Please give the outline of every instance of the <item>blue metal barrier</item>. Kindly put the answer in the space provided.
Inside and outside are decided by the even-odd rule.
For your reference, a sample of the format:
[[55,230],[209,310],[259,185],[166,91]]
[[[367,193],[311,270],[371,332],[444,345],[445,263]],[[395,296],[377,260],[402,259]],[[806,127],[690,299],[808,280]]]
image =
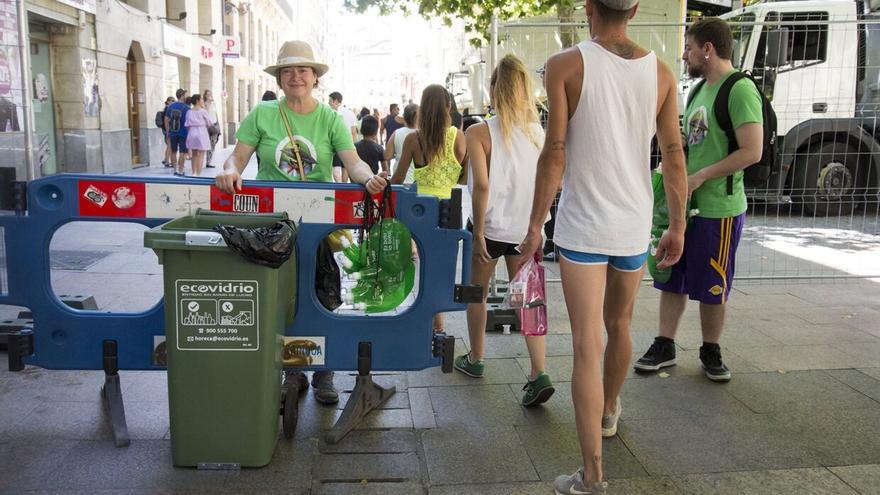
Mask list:
[[439,365],[432,335],[431,319],[437,312],[465,310],[466,304],[455,300],[458,247],[463,246],[461,271],[464,284],[470,279],[471,234],[460,228],[460,217],[456,228],[442,228],[443,206],[436,198],[417,195],[414,188],[394,187],[396,217],[410,229],[420,251],[419,295],[406,312],[391,316],[345,316],[329,312],[318,302],[314,289],[317,246],[334,229],[357,226],[358,199],[364,195],[361,186],[346,184],[246,181],[242,193],[231,196],[216,190],[211,180],[196,178],[154,178],[84,175],[56,175],[29,183],[27,215],[0,216],[0,226],[5,229],[8,292],[0,295],[0,304],[27,306],[33,311],[33,353],[24,362],[49,369],[102,369],[102,342],[115,340],[119,369],[144,370],[163,368],[153,362],[154,336],[164,336],[164,300],[149,310],[134,314],[125,314],[75,310],[62,303],[51,288],[49,248],[53,234],[60,226],[73,221],[133,222],[152,227],[202,208],[224,211],[262,212],[287,211],[290,219],[304,219],[297,238],[298,274],[297,309],[293,323],[284,333],[289,336],[324,337],[324,365],[308,369],[358,370],[358,343],[372,342],[372,370],[417,370]]

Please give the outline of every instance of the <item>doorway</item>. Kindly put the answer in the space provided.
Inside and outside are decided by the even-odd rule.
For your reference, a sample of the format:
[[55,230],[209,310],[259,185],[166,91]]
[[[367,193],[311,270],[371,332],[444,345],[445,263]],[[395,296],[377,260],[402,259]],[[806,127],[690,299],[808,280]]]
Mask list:
[[35,132],[34,138],[35,160],[42,176],[55,174],[57,170],[57,152],[55,135],[54,98],[52,80],[52,75],[49,43],[45,41],[32,39],[30,44],[31,54],[31,79],[33,87],[33,108]]
[[137,64],[133,51],[130,49],[127,59],[127,68],[126,72],[127,86],[128,112],[128,121],[130,130],[131,144],[131,164],[140,164],[140,123],[139,114]]

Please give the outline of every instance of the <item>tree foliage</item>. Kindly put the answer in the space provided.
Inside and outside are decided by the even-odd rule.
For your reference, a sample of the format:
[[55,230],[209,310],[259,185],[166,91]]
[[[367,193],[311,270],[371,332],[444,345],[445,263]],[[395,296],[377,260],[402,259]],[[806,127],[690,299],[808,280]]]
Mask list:
[[[485,43],[490,37],[491,21],[493,12],[497,11],[499,20],[506,21],[545,14],[556,11],[560,21],[569,22],[573,21],[574,0],[345,0],[346,8],[358,12],[363,12],[372,7],[377,8],[383,15],[398,12],[409,14],[417,13],[426,19],[440,19],[447,25],[451,25],[454,19],[464,20],[466,32],[472,35],[471,42],[478,46]],[[570,40],[565,40],[566,46],[572,46]],[[563,31],[563,39],[567,35]]]

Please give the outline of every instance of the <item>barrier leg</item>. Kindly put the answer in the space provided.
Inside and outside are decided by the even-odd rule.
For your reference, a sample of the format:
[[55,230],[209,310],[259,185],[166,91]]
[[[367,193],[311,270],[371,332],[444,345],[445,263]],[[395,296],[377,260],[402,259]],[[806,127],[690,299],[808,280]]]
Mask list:
[[340,417],[325,437],[326,441],[331,444],[335,444],[347,435],[371,411],[377,408],[396,393],[396,387],[384,388],[373,381],[370,373],[371,367],[371,342],[360,342],[358,348],[358,373],[355,386]]
[[130,439],[128,434],[121,389],[120,378],[118,374],[118,366],[117,345],[116,341],[107,340],[103,341],[103,366],[105,374],[105,381],[101,391],[102,400],[108,413],[116,447],[127,447],[130,443]]

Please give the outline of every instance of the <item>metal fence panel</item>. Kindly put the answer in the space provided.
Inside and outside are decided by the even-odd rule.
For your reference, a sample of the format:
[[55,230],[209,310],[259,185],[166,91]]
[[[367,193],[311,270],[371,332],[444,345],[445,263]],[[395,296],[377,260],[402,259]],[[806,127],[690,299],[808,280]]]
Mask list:
[[[746,185],[749,202],[748,216],[737,256],[737,279],[812,278],[880,278],[880,89],[880,17],[834,18],[823,12],[783,13],[757,21],[752,17],[742,17],[730,23],[735,36],[732,58],[737,66],[749,70],[776,110],[780,166],[765,183]],[[589,37],[585,26],[556,23],[512,23],[499,26],[499,57],[511,52],[524,60],[528,66],[539,68],[550,55],[560,49],[558,30],[564,26],[576,27],[581,39]],[[684,108],[687,93],[698,80],[688,78],[680,60],[687,23],[632,23],[629,32],[636,42],[656,52],[679,77],[679,109]],[[536,74],[539,101],[544,101],[539,76]],[[653,156],[653,164],[660,162],[660,156]]]

